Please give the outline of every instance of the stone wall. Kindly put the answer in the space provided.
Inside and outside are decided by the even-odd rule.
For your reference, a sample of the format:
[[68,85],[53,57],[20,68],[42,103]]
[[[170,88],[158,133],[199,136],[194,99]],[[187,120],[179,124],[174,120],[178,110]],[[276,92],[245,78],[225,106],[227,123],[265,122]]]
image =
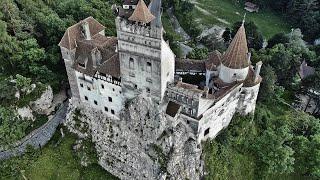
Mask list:
[[185,122],[178,119],[179,123],[174,123],[167,119],[163,113],[159,111],[160,107],[150,98],[139,96],[126,105],[126,108],[120,113],[120,120],[113,119],[94,109],[83,104],[78,106],[70,105],[69,112],[65,123],[70,131],[77,133],[80,137],[85,138],[91,136],[97,150],[99,158],[99,162],[102,167],[116,176],[123,179],[199,179],[203,175],[201,157],[201,148],[197,143],[194,132]]

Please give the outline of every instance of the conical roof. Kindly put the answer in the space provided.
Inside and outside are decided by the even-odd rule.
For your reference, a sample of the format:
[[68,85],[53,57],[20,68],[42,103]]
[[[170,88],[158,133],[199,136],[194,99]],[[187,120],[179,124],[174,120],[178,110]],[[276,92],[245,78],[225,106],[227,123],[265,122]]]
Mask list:
[[245,68],[249,66],[248,55],[248,50],[246,36],[244,25],[243,23],[237,32],[230,45],[225,53],[222,58],[222,63],[223,65],[232,69],[240,69]]
[[133,13],[129,18],[129,20],[138,22],[145,23],[145,24],[150,22],[155,19],[155,17],[150,11],[143,0],[139,0],[139,1]]

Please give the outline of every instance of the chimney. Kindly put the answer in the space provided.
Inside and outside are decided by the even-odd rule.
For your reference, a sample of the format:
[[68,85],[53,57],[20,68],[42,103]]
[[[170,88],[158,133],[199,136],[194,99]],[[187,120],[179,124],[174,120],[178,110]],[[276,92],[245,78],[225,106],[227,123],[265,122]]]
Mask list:
[[101,64],[102,56],[101,58],[101,53],[97,48],[95,49],[91,52],[93,67],[95,68],[99,65]]
[[209,89],[206,85],[204,88],[204,94],[203,94],[205,98],[208,98]]
[[84,21],[82,21],[81,26],[81,32],[83,36],[86,40],[91,40],[91,35],[88,22]]
[[256,64],[254,75],[254,81],[256,82],[258,79],[262,65],[262,61],[260,61],[257,63]]

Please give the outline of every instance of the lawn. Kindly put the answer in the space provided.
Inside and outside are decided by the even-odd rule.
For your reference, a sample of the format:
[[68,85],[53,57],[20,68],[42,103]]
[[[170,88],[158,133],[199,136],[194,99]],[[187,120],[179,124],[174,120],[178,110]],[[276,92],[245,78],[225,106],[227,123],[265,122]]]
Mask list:
[[[108,180],[112,180],[117,179],[98,165],[99,164],[94,163],[85,168],[80,165],[80,159],[75,154],[72,148],[77,138],[73,135],[68,133],[62,140],[60,136],[60,131],[57,131],[53,138],[43,149],[36,151],[37,155],[31,157],[27,155],[21,157],[13,158],[7,161],[5,161],[6,165],[0,166],[0,172],[4,172],[5,169],[1,169],[8,166],[12,166],[19,169],[16,173],[12,172],[11,173],[7,171],[4,176],[0,175],[0,179],[24,179],[24,177],[28,179],[37,180],[42,180],[46,179],[55,180],[94,180],[99,179]],[[60,140],[61,142],[57,144]]]
[[263,34],[266,39],[271,38],[274,34],[282,32],[286,33],[290,32],[291,27],[284,19],[281,14],[276,14],[270,10],[266,9],[262,9],[257,13],[249,13],[243,9],[244,5],[237,2],[233,0],[197,0],[194,2],[196,6],[194,9],[194,13],[196,18],[196,21],[200,22],[203,26],[210,27],[214,25],[218,25],[226,27],[230,27],[233,23],[238,21],[242,21],[244,13],[247,13],[246,17],[246,21],[253,21],[258,27]]

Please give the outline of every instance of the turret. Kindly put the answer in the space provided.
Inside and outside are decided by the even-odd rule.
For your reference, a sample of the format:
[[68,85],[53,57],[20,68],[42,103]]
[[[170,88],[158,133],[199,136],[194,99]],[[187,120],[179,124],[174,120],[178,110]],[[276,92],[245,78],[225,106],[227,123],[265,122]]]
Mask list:
[[219,77],[223,82],[228,83],[232,83],[232,82],[245,80],[247,76],[250,62],[250,58],[251,56],[248,52],[248,50],[246,36],[244,25],[244,23],[243,23],[237,32],[230,45],[225,53],[222,58],[221,68],[220,70]]

